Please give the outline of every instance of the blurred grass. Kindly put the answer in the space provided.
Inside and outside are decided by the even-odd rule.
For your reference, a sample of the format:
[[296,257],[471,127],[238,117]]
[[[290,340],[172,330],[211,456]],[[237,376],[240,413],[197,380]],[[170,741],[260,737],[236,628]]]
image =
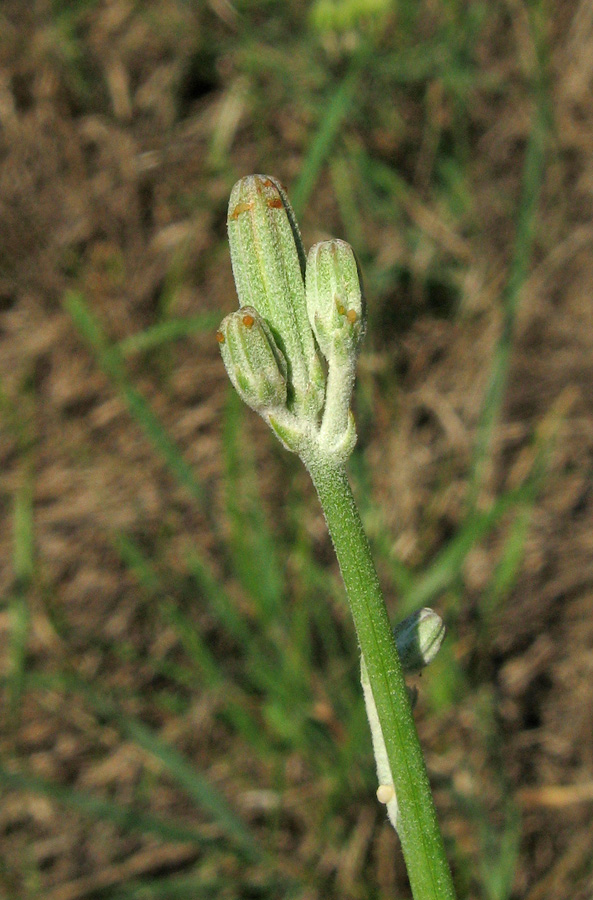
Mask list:
[[529,272],[537,224],[537,212],[543,183],[546,155],[551,135],[552,119],[546,62],[548,54],[540,19],[535,17],[543,8],[541,3],[535,3],[531,12],[531,35],[535,52],[535,70],[531,74],[532,80],[533,106],[532,121],[522,174],[522,190],[516,214],[516,231],[512,261],[501,299],[503,313],[501,333],[495,350],[488,382],[484,395],[480,418],[478,423],[468,490],[468,503],[471,509],[475,506],[482,486],[495,424],[499,419],[507,382],[516,322],[524,286]]
[[197,830],[185,827],[177,821],[168,821],[134,808],[129,808],[36,776],[8,770],[0,763],[0,783],[7,789],[24,791],[45,796],[86,816],[116,825],[125,831],[135,831],[152,835],[166,842],[194,843],[200,845],[212,842]]
[[190,493],[198,503],[203,503],[205,497],[203,488],[196,475],[184,459],[181,453],[149,404],[139,391],[133,386],[126,372],[123,356],[116,344],[108,342],[98,321],[91,311],[83,295],[76,292],[69,292],[64,299],[64,304],[81,334],[96,354],[99,365],[114,383],[133,416],[154,446],[158,454],[162,456],[174,476]]
[[217,327],[220,321],[220,313],[199,313],[186,319],[176,318],[170,318],[141,332],[135,334],[119,342],[119,349],[124,358],[146,352],[175,340],[185,338],[195,333],[206,332],[211,332]]
[[[339,608],[341,589],[304,525],[306,500],[291,483],[287,508],[271,510],[262,499],[256,447],[247,415],[233,393],[224,406],[221,441],[225,484],[224,525],[211,521],[224,583],[196,543],[183,559],[188,581],[182,586],[165,565],[166,536],[150,559],[134,536],[120,531],[110,536],[123,567],[145,597],[152,627],[173,631],[182,655],[148,662],[156,676],[165,678],[175,715],[183,716],[185,692],[206,691],[223,698],[218,715],[243,754],[256,753],[271,789],[281,797],[287,781],[286,763],[298,757],[318,788],[311,813],[311,842],[322,845],[330,817],[358,808],[374,789],[370,743],[358,690],[355,642]],[[347,237],[354,243],[366,267],[368,291],[383,299],[400,277],[433,277],[404,273],[371,258],[365,225],[398,227],[413,250],[433,227],[439,205],[446,209],[446,254],[436,257],[434,276],[455,296],[459,273],[468,262],[465,233],[473,227],[467,103],[473,91],[503,97],[505,88],[498,73],[480,70],[474,50],[493,10],[483,3],[466,5],[449,0],[427,37],[419,26],[420,10],[412,3],[401,3],[395,41],[387,47],[381,39],[395,14],[393,5],[350,4],[345,31],[335,23],[345,11],[314,3],[309,25],[293,36],[292,12],[272,3],[260,36],[256,14],[239,4],[245,30],[236,37],[237,63],[256,110],[265,110],[267,77],[286,66],[279,31],[292,51],[303,52],[281,84],[306,127],[291,195],[297,214],[304,215],[326,173]],[[370,527],[380,566],[390,575],[399,615],[446,597],[451,634],[428,694],[434,716],[443,715],[463,691],[479,690],[455,655],[458,613],[464,598],[464,568],[471,551],[504,529],[504,541],[491,582],[479,604],[480,640],[486,642],[495,616],[516,585],[534,506],[546,475],[549,442],[541,441],[534,447],[531,466],[520,484],[503,492],[484,510],[478,502],[493,452],[492,441],[504,400],[521,295],[530,268],[550,126],[546,44],[537,29],[532,31],[539,63],[526,90],[534,108],[524,165],[511,266],[501,296],[502,326],[483,400],[468,481],[466,513],[455,535],[416,570],[393,558],[391,540],[376,527]],[[88,348],[174,480],[207,515],[210,510],[208,491],[129,373],[128,365],[136,355],[154,353],[178,340],[216,328],[219,315],[201,312],[185,319],[168,316],[184,268],[173,264],[159,304],[157,323],[118,342],[111,341],[86,294],[78,289],[67,292],[63,304]],[[88,706],[154,759],[201,813],[206,813],[229,839],[232,852],[269,865],[280,826],[272,815],[257,837],[184,755],[158,733],[64,671],[52,690],[81,691]],[[203,830],[20,771],[7,762],[0,769],[3,789],[40,794],[93,819],[169,840],[212,846],[216,839]],[[43,680],[27,679],[26,655],[30,616],[28,594],[34,570],[32,482],[26,480],[14,498],[14,589],[11,597],[10,670],[5,686],[13,729],[23,692],[44,690]],[[502,828],[490,823],[485,805],[476,803],[463,811],[479,833],[480,863],[477,870],[456,851],[463,895],[495,900],[510,898],[521,833],[515,809],[501,795]],[[440,123],[428,121],[424,136],[431,160],[424,183],[417,187],[408,165],[364,142],[369,121],[405,133],[406,124],[391,96],[427,100],[435,84],[452,109],[451,132],[444,136]],[[110,898],[248,896],[230,889],[221,870],[128,883],[106,893]],[[63,55],[83,99],[91,92],[80,25],[95,3],[53,4]],[[351,466],[365,516],[372,517],[373,476],[360,452]],[[325,890],[327,876],[314,870],[322,851],[311,851],[311,871],[302,874],[304,897],[308,881]],[[238,164],[229,156],[217,151],[215,168],[230,181]],[[480,714],[494,745],[502,743],[495,716],[487,708]],[[366,887],[357,887],[356,897],[378,896],[370,873]],[[265,882],[255,896],[277,896],[277,887]],[[349,50],[349,29],[359,36],[355,53]],[[457,315],[452,303],[445,315]]]
[[34,555],[33,492],[31,474],[27,471],[22,485],[17,489],[14,500],[13,517],[13,558],[14,588],[12,597],[9,601],[10,627],[9,652],[9,675],[6,693],[6,706],[10,728],[17,728],[20,705],[25,680],[27,649],[31,618],[29,604],[29,594],[34,573],[35,562]]
[[351,109],[356,88],[362,74],[364,65],[368,61],[371,49],[364,44],[350,62],[348,70],[339,83],[328,88],[325,100],[321,105],[323,115],[311,141],[301,167],[299,176],[291,192],[291,200],[297,219],[301,217],[323,166],[331,156],[333,146],[342,125]]

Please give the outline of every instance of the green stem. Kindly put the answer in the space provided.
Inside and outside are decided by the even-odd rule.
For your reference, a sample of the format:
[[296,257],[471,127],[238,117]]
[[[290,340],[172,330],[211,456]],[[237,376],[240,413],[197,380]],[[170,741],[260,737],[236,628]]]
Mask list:
[[335,549],[349,600],[362,655],[365,661],[392,772],[399,806],[398,829],[414,900],[454,900],[455,893],[435,810],[423,757],[407,694],[404,678],[386,608],[368,543],[344,468],[312,454],[304,460],[317,491]]
[[319,440],[326,443],[337,436],[341,437],[347,430],[350,404],[355,374],[355,359],[347,356],[344,358],[330,359],[328,367],[328,373],[326,385],[326,397],[323,418],[319,433]]

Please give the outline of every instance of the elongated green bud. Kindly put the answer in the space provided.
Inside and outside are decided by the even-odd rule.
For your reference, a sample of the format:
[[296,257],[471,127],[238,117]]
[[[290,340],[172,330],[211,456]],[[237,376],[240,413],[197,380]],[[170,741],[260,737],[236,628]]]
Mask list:
[[253,175],[241,179],[233,188],[229,202],[228,229],[233,271],[241,308],[247,306],[255,308],[268,323],[276,341],[287,361],[289,386],[288,405],[295,413],[304,415],[311,421],[316,420],[324,399],[324,375],[306,313],[304,280],[305,254],[295,217],[284,189],[276,179],[262,175]]
[[344,462],[350,454],[356,442],[356,431],[350,408],[358,349],[364,332],[365,312],[357,264],[351,246],[342,240],[334,239],[313,245],[307,259],[306,278],[306,300],[308,317],[320,348],[328,363],[325,406],[319,436],[320,447],[329,455]]
[[306,300],[308,316],[320,348],[327,360],[331,361],[333,357],[356,356],[365,328],[365,308],[355,256],[349,244],[339,238],[315,244],[309,252],[306,271]]
[[433,610],[429,608],[424,608],[413,613],[396,626],[394,633],[398,651],[404,672],[410,674],[417,672],[430,663],[436,656],[443,642],[446,631],[445,626],[440,616]]
[[246,306],[224,318],[217,334],[223,360],[231,381],[240,396],[248,405],[261,414],[284,408],[287,401],[287,369],[286,362],[268,325],[255,308]]

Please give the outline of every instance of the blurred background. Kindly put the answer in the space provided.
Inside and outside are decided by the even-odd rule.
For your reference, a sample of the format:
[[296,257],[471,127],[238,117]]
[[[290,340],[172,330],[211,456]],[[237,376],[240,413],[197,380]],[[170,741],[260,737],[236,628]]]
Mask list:
[[417,720],[460,898],[550,900],[591,898],[593,891],[593,259],[593,6],[589,0],[208,0],[3,0],[0,16],[0,894],[5,900],[146,900],[150,898],[409,898],[399,843],[375,797],[376,778],[358,678],[357,649],[340,579],[317,501],[304,468],[232,394],[213,333],[236,302],[226,237],[226,205],[234,180],[253,171],[278,176],[288,187],[307,245],[333,235],[353,243],[364,271],[370,319],[354,401],[360,439],[349,468],[394,622],[423,605],[433,605],[447,621],[449,635],[440,656],[419,681]]

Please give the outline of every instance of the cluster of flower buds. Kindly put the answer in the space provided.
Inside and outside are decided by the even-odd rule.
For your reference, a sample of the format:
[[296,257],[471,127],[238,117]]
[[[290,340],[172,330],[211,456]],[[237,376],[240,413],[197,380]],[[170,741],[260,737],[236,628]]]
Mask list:
[[271,176],[255,175],[241,179],[233,188],[229,202],[228,227],[231,256],[240,309],[224,319],[217,334],[224,363],[234,387],[246,403],[263,416],[286,447],[303,455],[326,452],[336,461],[344,461],[357,440],[350,406],[356,359],[365,324],[364,305],[356,261],[350,245],[338,239],[314,245],[307,260],[298,227],[284,187]]

